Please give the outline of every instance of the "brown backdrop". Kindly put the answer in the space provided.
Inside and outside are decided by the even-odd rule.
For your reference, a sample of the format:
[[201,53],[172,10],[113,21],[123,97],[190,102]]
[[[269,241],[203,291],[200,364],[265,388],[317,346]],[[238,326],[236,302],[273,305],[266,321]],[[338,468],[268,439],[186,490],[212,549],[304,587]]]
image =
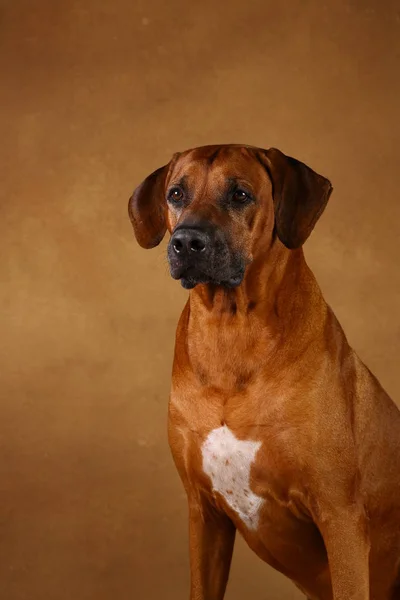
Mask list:
[[[5,600],[157,600],[178,600],[188,598],[188,569],[185,498],[166,445],[166,415],[175,324],[187,294],[168,276],[164,245],[150,253],[136,247],[127,215],[127,201],[133,187],[177,150],[213,142],[242,142],[267,147],[275,145],[331,178],[335,189],[330,203],[305,252],[352,343],[395,399],[400,399],[399,354],[400,315],[399,232],[400,210],[400,11],[398,2],[362,0],[225,1],[143,0],[2,0],[0,41],[1,115],[0,298],[1,322],[0,487],[0,597]],[[275,600],[300,598],[294,587],[257,560],[239,539],[234,560],[228,599]]]

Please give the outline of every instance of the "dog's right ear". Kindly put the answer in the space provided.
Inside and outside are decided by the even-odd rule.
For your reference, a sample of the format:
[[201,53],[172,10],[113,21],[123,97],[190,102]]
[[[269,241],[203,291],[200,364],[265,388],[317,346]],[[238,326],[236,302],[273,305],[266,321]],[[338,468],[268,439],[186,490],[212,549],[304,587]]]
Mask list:
[[165,186],[171,163],[168,164],[158,169],[148,176],[135,190],[129,200],[128,211],[137,241],[141,247],[148,249],[155,247],[162,241],[167,229],[166,218],[167,207],[165,197]]

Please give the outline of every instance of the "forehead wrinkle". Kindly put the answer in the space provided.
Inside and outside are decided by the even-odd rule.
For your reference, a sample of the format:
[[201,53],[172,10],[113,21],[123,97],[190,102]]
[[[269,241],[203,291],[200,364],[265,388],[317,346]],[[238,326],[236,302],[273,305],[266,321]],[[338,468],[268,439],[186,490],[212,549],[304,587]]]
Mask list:
[[198,173],[199,169],[199,165],[198,160],[194,162],[189,162],[189,164],[177,164],[171,175],[170,182],[172,184],[177,184],[181,181],[184,181],[188,186],[194,182],[199,179]]
[[210,180],[215,179],[216,185],[222,189],[228,188],[237,183],[241,183],[252,189],[253,189],[255,183],[254,178],[250,176],[249,170],[239,165],[227,165],[223,163],[219,165],[213,165],[213,167],[209,169]]
[[[198,197],[202,197],[207,188],[209,192],[222,192],[230,185],[232,180],[238,180],[255,190],[261,182],[262,178],[260,171],[264,174],[261,166],[248,148],[240,146],[212,146],[210,147],[193,149],[179,159],[172,174],[170,182],[175,184],[179,177],[184,178],[187,186]],[[213,157],[211,163],[209,157]]]
[[205,187],[210,174],[210,166],[206,158],[202,157],[188,160],[187,158],[181,164],[177,164],[171,175],[170,184],[179,184],[180,181],[184,181],[186,185],[192,188]]

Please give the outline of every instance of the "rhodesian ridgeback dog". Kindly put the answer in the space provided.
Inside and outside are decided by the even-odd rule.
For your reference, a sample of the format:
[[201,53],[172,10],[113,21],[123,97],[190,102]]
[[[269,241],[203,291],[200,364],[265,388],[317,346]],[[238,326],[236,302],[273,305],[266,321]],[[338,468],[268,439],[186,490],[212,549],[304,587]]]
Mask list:
[[310,600],[400,600],[400,411],[353,350],[306,263],[302,248],[329,200],[332,189],[330,182],[301,162],[275,149],[264,150],[248,146],[223,145],[202,147],[174,155],[170,163],[154,172],[134,191],[129,203],[129,212],[138,243],[145,248],[155,247],[169,230],[168,259],[172,276],[191,292],[178,324],[169,410],[169,440],[173,456],[188,497],[191,580],[191,600],[223,600],[226,588],[237,529],[252,550],[263,560],[292,580]]

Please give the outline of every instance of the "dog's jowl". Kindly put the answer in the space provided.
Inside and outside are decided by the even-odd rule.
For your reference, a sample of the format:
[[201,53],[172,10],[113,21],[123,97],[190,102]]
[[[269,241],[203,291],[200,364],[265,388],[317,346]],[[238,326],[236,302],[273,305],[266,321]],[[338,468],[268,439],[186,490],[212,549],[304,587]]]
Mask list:
[[260,558],[291,579],[310,600],[400,600],[400,411],[349,344],[305,260],[303,246],[326,207],[333,188],[328,180],[301,162],[275,149],[265,150],[248,146],[227,145],[202,147],[174,155],[169,163],[153,172],[135,190],[129,202],[129,212],[137,240],[143,248],[155,247],[169,231],[168,258],[171,275],[190,291],[177,331],[169,412],[169,443],[188,498],[191,583],[190,600],[220,600],[224,598],[237,530]]

